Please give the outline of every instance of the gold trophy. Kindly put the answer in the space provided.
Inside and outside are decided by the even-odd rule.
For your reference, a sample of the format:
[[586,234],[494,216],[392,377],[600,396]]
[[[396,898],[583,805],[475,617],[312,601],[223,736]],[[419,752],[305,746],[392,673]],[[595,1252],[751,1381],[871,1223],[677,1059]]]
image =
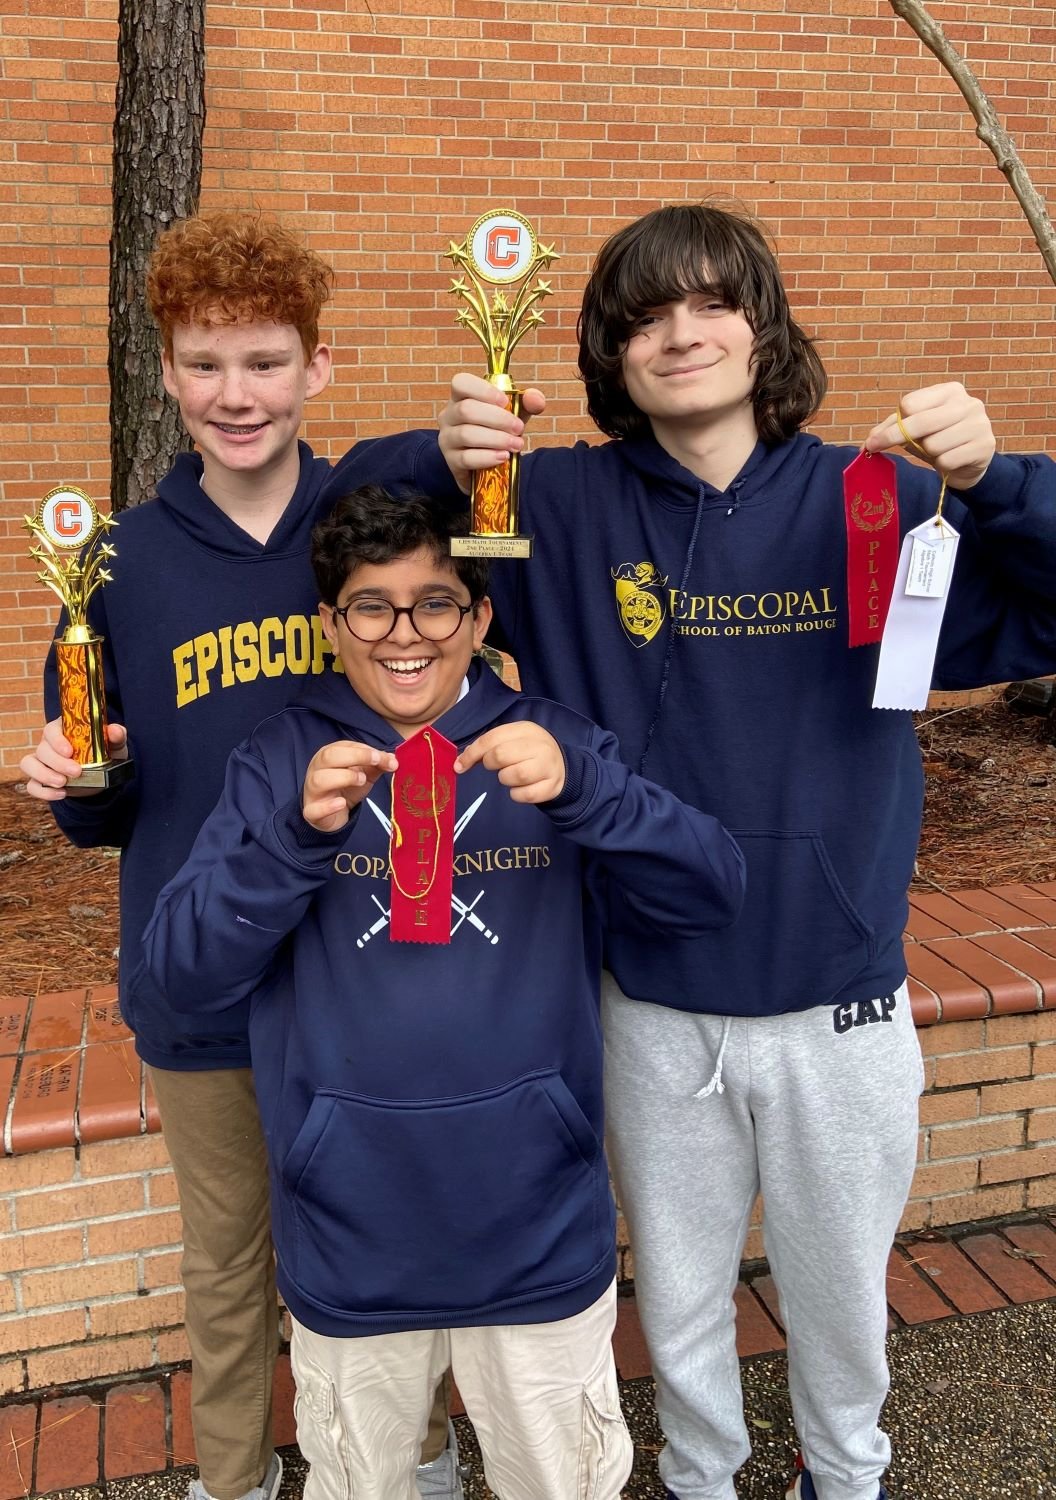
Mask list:
[[[530,285],[533,272],[547,269],[558,257],[552,246],[540,245],[529,221],[513,210],[493,210],[478,218],[461,244],[452,241],[445,255],[462,272],[449,289],[467,304],[458,309],[457,322],[474,333],[488,355],[488,381],[508,396],[507,406],[516,415],[520,414],[521,391],[515,388],[508,371],[510,355],[525,334],[544,320],[536,304],[552,292],[551,284],[542,280]],[[508,461],[473,474],[471,535],[451,538],[451,555],[528,558],[532,556],[532,538],[518,534],[518,498],[519,456],[514,453]],[[499,287],[490,300],[484,283]]]
[[73,749],[73,757],[82,765],[82,775],[67,785],[67,793],[92,792],[116,786],[132,775],[132,761],[110,759],[103,683],[102,638],[87,624],[86,607],[94,592],[113,577],[102,564],[115,556],[115,548],[101,539],[117,524],[110,516],[100,515],[89,496],[76,486],[64,485],[48,491],[34,516],[24,518],[25,525],[38,544],[30,549],[30,555],[44,567],[36,577],[57,595],[67,611],[68,623],[61,639],[55,642],[62,728]]

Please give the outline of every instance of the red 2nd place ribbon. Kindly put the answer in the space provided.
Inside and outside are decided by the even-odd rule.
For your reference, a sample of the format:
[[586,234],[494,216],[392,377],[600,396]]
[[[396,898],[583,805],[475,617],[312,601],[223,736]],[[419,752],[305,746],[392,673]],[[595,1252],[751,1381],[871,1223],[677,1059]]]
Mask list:
[[844,471],[843,480],[847,546],[847,571],[849,642],[850,647],[876,643],[881,640],[895,582],[899,555],[899,523],[896,464],[886,456],[862,451]]
[[390,896],[390,940],[446,944],[450,942],[453,876],[456,746],[429,725],[396,748],[397,770],[393,773],[390,848],[391,881]]

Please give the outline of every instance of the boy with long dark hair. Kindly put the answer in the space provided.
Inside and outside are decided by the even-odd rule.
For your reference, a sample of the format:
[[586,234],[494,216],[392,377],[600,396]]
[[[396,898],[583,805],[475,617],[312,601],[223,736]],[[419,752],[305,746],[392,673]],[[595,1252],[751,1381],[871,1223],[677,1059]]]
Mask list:
[[[613,941],[604,1013],[609,1143],[635,1254],[636,1285],[666,1439],[660,1473],[677,1500],[735,1500],[734,1474],[750,1452],[740,1395],[732,1297],[753,1200],[764,1193],[764,1233],[788,1339],[791,1397],[804,1462],[788,1492],[798,1500],[878,1500],[891,1448],[877,1421],[887,1391],[885,1266],[914,1171],[922,1065],[909,1004],[901,940],[923,804],[920,758],[909,714],[871,708],[878,646],[849,647],[848,531],[843,474],[857,453],[803,433],[826,391],[823,364],[790,313],[776,260],[761,230],[746,217],[703,204],[660,208],[619,231],[602,248],[583,296],[578,355],[591,418],[614,442],[535,451],[521,458],[521,528],[536,537],[533,562],[495,567],[491,592],[527,689],[570,703],[617,734],[629,764],[722,818],[746,851],[749,896],[735,926],[656,951]],[[1048,458],[999,456],[983,404],[952,382],[912,392],[864,440],[873,454],[910,442],[927,467],[896,458],[897,494],[864,520],[892,544],[936,512],[942,476],[951,491],[943,512],[961,536],[933,682],[950,689],[1052,672],[1056,664],[1056,468]],[[441,445],[459,481],[523,445],[523,427],[484,380],[459,374],[441,421]],[[525,411],[542,410],[539,392],[525,393]]]

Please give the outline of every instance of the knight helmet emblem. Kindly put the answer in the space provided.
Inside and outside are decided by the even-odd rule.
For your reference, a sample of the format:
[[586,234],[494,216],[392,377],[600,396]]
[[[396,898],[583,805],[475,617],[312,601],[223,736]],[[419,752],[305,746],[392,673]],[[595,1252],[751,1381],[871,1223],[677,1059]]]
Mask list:
[[655,637],[665,618],[666,605],[663,591],[667,584],[667,578],[662,576],[652,562],[645,561],[635,564],[625,563],[610,571],[615,585],[617,608],[621,624],[627,637],[636,648],[641,648]]

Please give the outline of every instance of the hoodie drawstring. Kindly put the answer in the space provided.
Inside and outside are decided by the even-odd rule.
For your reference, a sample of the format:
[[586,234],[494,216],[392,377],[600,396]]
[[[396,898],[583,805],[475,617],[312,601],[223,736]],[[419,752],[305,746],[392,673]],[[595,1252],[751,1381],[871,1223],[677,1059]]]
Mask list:
[[[661,680],[656,708],[646,736],[644,747],[637,767],[639,775],[644,775],[645,762],[658,725],[667,689],[675,636],[675,626],[673,616],[670,620]],[[703,511],[706,491],[702,484],[698,490],[698,497],[693,528],[683,567],[678,593],[685,593],[692,564]],[[733,482],[726,492],[733,500],[726,512],[727,517],[735,514],[741,504],[740,491],[746,481],[742,478]]]
[[739,508],[741,502],[739,493],[745,482],[743,479],[737,479],[729,488],[727,492],[732,498],[732,502],[726,512],[727,517],[733,515]]
[[732,1024],[732,1019],[729,1015],[723,1018],[723,1025],[719,1050],[717,1055],[715,1069],[709,1082],[693,1095],[694,1099],[703,1099],[708,1097],[714,1092],[720,1094],[724,1093],[724,1085],[722,1081],[723,1060]]
[[[645,762],[659,722],[667,688],[675,637],[675,624],[672,610],[670,619],[660,685],[655,711],[647,732],[644,745],[637,769],[639,775],[644,775]],[[683,567],[679,590],[680,594],[685,592],[691,568],[701,522],[705,492],[702,485],[699,490],[693,527]]]

